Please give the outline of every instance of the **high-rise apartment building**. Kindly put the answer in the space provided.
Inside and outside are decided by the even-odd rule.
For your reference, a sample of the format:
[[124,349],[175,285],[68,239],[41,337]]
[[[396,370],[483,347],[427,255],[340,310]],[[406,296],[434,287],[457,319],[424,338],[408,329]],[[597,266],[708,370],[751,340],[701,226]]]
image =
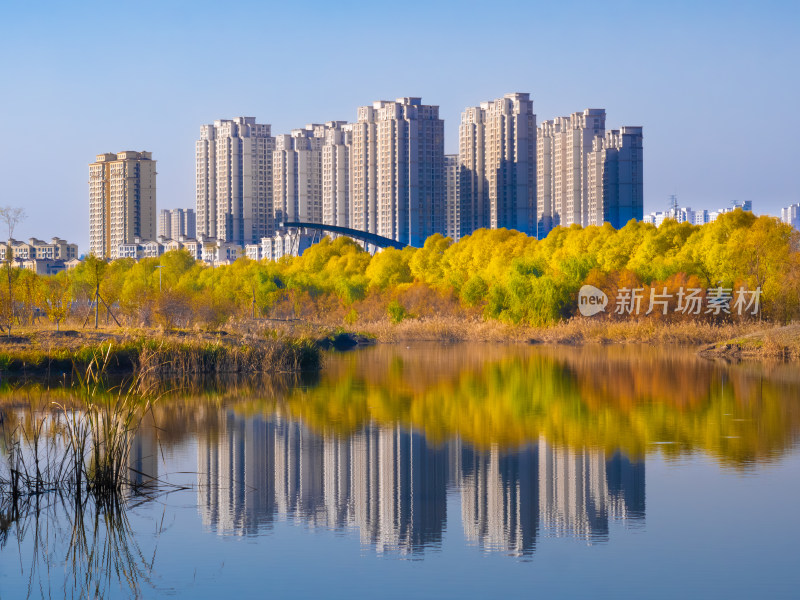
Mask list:
[[90,253],[103,258],[116,259],[119,245],[133,242],[134,238],[153,239],[156,233],[156,161],[152,160],[152,152],[125,151],[116,154],[110,153],[96,155],[96,162],[90,164]]
[[376,110],[374,106],[364,106],[358,108],[356,122],[352,124],[352,135],[350,161],[351,177],[350,204],[350,227],[362,231],[377,232],[377,200],[378,194],[377,171],[377,131]]
[[325,125],[312,124],[303,129],[295,129],[291,133],[277,136],[273,156],[273,199],[276,222],[301,222],[322,223],[322,147],[325,135]]
[[202,125],[200,138],[196,143],[196,175],[197,229],[199,234],[242,245],[260,242],[261,237],[274,234],[273,181],[273,154],[275,143],[269,124],[257,124],[254,117],[238,117],[232,120],[218,120],[212,125]]
[[643,182],[642,127],[626,127],[606,133],[605,126],[606,113],[604,109],[588,109],[571,115],[543,122],[538,128],[537,141],[537,235],[544,238],[554,227],[576,224],[585,226],[607,222],[620,228],[631,219],[641,219],[643,215]]
[[193,209],[182,209],[162,209],[159,214],[159,236],[176,240],[180,239],[180,237],[191,238],[196,238],[196,216]]
[[561,225],[568,226],[575,223],[584,225],[588,224],[588,156],[592,150],[595,137],[605,135],[605,109],[587,109],[567,117],[561,117],[541,123],[537,133],[537,230],[540,237],[546,236],[552,228]]
[[353,134],[353,126],[340,121],[326,122],[325,138],[322,149],[322,188],[323,224],[345,227],[350,227],[351,154]]
[[485,227],[488,220],[488,210],[486,204],[485,157],[485,112],[479,107],[469,107],[462,113],[459,131],[459,199],[460,205],[459,218],[460,238],[480,228]]
[[587,186],[588,190],[587,209],[583,221],[583,225],[601,225],[608,222],[615,228],[622,228],[630,219],[641,220],[643,215],[643,180],[642,127],[622,127],[621,129],[608,131],[604,137],[595,137],[592,150],[589,154],[587,162],[588,178]]
[[529,93],[511,93],[501,98],[468,108],[462,114],[459,135],[461,235],[466,235],[479,228],[511,228],[527,233],[535,232],[536,198],[536,119]]
[[786,223],[792,226],[796,229],[800,230],[800,204],[793,204],[785,208],[782,208],[781,213],[781,220]]
[[445,155],[445,180],[446,190],[445,223],[446,235],[455,241],[459,240],[461,235],[460,226],[459,161],[458,155]]
[[370,106],[359,108],[357,122],[352,125],[351,180],[351,227],[380,235],[418,247],[434,232],[445,232],[444,129],[444,125],[438,114],[438,106],[423,105],[420,98],[406,97],[393,102],[379,101]]

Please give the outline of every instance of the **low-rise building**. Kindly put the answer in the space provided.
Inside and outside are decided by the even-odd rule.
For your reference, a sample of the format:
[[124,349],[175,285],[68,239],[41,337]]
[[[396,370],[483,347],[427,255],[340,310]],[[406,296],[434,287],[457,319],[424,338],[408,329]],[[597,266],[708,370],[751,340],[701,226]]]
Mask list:
[[149,240],[141,244],[142,249],[143,257],[148,258],[157,258],[161,256],[164,252],[164,245],[160,241],[156,240]]
[[202,260],[202,254],[203,242],[195,238],[186,238],[178,240],[181,244],[181,249],[187,250],[192,257],[196,260]]
[[142,240],[135,238],[133,243],[120,244],[116,250],[116,255],[120,258],[131,258],[138,260],[145,258],[158,258],[166,252],[177,250],[186,250],[196,260],[205,262],[211,265],[230,264],[238,258],[243,255],[243,249],[239,245],[229,242],[224,242],[215,238],[200,235],[198,239],[181,236],[178,240],[159,236],[157,240]]
[[19,261],[19,267],[29,270],[39,275],[54,275],[67,269],[66,261],[59,259],[29,259],[27,260]]
[[120,244],[117,250],[117,255],[118,259],[129,258],[136,260],[142,257],[141,243],[135,242],[134,243]]
[[78,248],[76,244],[71,244],[62,239],[54,236],[49,243],[36,238],[30,238],[25,242],[13,239],[9,239],[5,244],[0,244],[0,260],[6,260],[6,250],[10,245],[12,258],[22,260],[30,260],[34,259],[45,260],[60,260],[64,261],[77,258],[78,252]]
[[317,237],[304,229],[289,228],[278,231],[274,236],[262,238],[261,243],[261,258],[268,260],[277,260],[285,256],[299,256],[314,243]]
[[227,242],[217,239],[212,240],[207,240],[203,241],[202,250],[202,261],[212,266],[217,266],[231,264],[242,255],[243,250],[241,246],[232,242]]
[[177,239],[165,239],[161,241],[165,253],[166,252],[180,250],[184,247],[181,241]]
[[734,201],[731,206],[713,211],[704,210],[693,210],[689,207],[680,207],[674,206],[666,211],[657,211],[644,216],[642,220],[643,222],[652,224],[658,227],[667,219],[671,219],[680,223],[684,222],[688,222],[695,225],[701,225],[715,221],[720,215],[731,212],[739,208],[746,211],[752,211],[752,201]]
[[258,261],[263,257],[261,256],[262,250],[262,244],[247,244],[245,247],[245,256],[251,260]]

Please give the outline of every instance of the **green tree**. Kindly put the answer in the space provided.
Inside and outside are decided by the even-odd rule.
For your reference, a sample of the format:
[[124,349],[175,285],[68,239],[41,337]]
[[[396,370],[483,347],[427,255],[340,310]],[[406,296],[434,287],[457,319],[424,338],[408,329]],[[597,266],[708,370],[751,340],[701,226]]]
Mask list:
[[72,294],[70,276],[66,271],[45,279],[41,288],[41,294],[42,304],[49,320],[56,324],[57,331],[60,331],[60,324],[67,319],[70,313]]

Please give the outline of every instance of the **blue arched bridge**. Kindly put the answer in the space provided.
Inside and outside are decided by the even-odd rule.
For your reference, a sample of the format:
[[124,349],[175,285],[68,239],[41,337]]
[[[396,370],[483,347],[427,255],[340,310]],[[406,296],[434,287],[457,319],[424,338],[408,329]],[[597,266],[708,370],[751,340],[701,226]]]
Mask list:
[[372,233],[345,227],[317,223],[305,222],[282,222],[279,227],[288,228],[301,228],[334,233],[363,241],[371,245],[381,248],[385,248],[390,247],[398,249],[402,249],[408,246],[407,244]]

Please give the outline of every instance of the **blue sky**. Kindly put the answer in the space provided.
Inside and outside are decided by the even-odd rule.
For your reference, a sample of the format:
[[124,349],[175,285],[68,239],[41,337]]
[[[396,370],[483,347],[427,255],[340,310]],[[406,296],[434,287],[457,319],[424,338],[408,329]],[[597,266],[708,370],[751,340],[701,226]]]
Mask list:
[[78,243],[83,253],[88,245],[88,165],[98,153],[126,150],[151,150],[158,163],[158,208],[194,207],[194,144],[201,124],[241,115],[254,116],[279,134],[311,122],[355,119],[356,108],[376,100],[416,95],[439,107],[446,124],[446,152],[457,152],[459,115],[464,108],[512,91],[530,92],[539,121],[591,107],[606,108],[608,126],[643,125],[645,138],[645,212],[662,209],[674,192],[682,205],[712,209],[737,200],[752,200],[757,213],[778,214],[781,206],[800,201],[796,146],[800,138],[797,113],[800,102],[800,2],[787,0],[632,2],[625,1],[495,2],[484,1],[324,2],[98,2],[60,3],[4,1],[0,10],[0,114],[3,118],[4,143],[0,145],[0,205],[24,206],[29,218],[15,231],[16,238],[61,236]]

